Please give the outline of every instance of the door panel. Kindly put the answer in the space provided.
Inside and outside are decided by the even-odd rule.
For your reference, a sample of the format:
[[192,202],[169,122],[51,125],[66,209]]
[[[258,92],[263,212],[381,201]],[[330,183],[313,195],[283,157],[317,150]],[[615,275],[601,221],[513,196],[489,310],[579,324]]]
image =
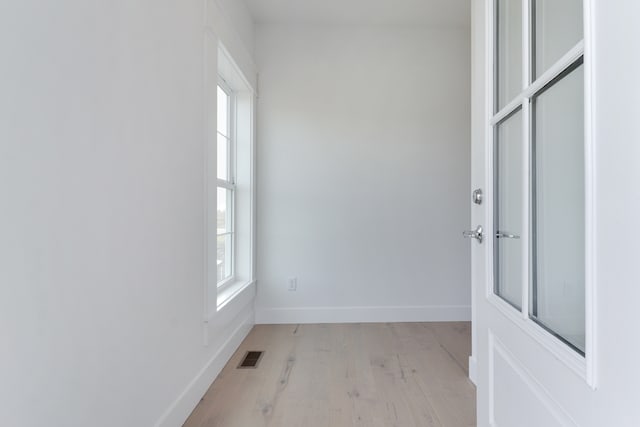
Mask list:
[[[579,12],[551,12],[552,8],[573,8],[578,0],[512,0],[512,5],[523,10],[522,90],[496,115],[497,100],[494,74],[496,50],[497,0],[472,1],[472,189],[481,188],[485,195],[482,205],[471,204],[471,228],[482,226],[487,237],[482,243],[472,240],[473,326],[473,347],[469,370],[477,386],[478,426],[519,427],[523,426],[640,427],[640,370],[638,364],[640,337],[636,332],[637,306],[640,299],[640,251],[636,231],[640,214],[640,109],[639,98],[640,52],[632,42],[640,39],[640,1],[584,0],[584,40],[572,46],[572,28],[581,27]],[[495,132],[504,118],[517,109],[522,111],[523,141],[523,189],[530,197],[523,197],[522,282],[521,311],[494,294],[494,211],[496,197],[510,192],[494,188],[494,156]],[[534,46],[535,23],[546,22],[544,46]],[[537,249],[532,234],[536,214],[539,227]],[[540,276],[539,288],[533,293],[534,273]],[[567,344],[584,349],[584,355]],[[556,49],[546,53],[542,47]]]
[[[472,243],[472,266],[474,286],[474,347],[472,361],[477,361],[478,426],[597,426],[585,413],[594,399],[594,367],[593,338],[587,327],[593,320],[587,309],[589,272],[586,259],[593,250],[592,241],[587,238],[589,199],[594,186],[589,186],[587,119],[587,75],[593,64],[586,55],[581,26],[577,34],[557,34],[557,16],[546,16],[555,6],[547,2],[532,0],[485,0],[473,3],[474,39],[472,177],[474,188],[487,189],[483,206],[472,205],[472,226],[483,226],[487,239]],[[520,25],[521,33],[510,38],[507,34]],[[519,70],[520,76],[509,75],[511,70]],[[520,62],[519,69],[513,56],[518,54]],[[575,3],[562,5],[570,11]]]
[[[575,422],[567,416],[557,403],[539,384],[530,374],[525,367],[490,331],[489,340],[491,383],[490,387],[491,425],[496,426],[539,427],[556,427],[576,426]],[[510,402],[509,406],[501,403],[503,402]],[[517,399],[512,398],[517,395]]]

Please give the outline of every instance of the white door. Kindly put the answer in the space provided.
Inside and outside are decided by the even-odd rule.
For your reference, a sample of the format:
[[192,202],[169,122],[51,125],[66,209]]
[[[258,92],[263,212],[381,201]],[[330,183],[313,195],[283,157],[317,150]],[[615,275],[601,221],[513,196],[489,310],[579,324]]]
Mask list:
[[470,369],[478,388],[478,425],[508,427],[597,426],[628,427],[640,426],[640,323],[635,312],[640,298],[640,257],[638,229],[640,225],[640,122],[638,80],[640,73],[640,0],[472,0],[473,79],[472,185],[483,192],[472,205],[472,228],[466,235],[472,239],[474,346]]

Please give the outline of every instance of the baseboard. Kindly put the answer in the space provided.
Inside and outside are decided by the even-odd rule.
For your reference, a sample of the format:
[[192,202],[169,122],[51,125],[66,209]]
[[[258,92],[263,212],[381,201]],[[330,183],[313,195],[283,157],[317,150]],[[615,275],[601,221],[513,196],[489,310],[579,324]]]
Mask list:
[[341,323],[419,322],[452,321],[471,321],[471,306],[401,306],[399,307],[321,307],[299,308],[256,308],[256,324]]
[[215,354],[204,367],[189,384],[186,388],[156,423],[154,427],[177,427],[182,426],[202,397],[237,349],[250,331],[253,325],[253,311],[244,317],[236,328]]
[[471,356],[469,358],[469,378],[472,383],[476,385],[477,385],[476,379],[477,371],[477,360],[475,357]]

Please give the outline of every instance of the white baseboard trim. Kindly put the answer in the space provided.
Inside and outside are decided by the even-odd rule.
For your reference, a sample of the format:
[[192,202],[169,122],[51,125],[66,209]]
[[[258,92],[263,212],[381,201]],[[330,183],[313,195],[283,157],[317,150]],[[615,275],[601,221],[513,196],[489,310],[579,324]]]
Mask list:
[[469,358],[469,378],[472,383],[476,385],[477,385],[476,379],[477,371],[477,360],[475,357],[471,356]]
[[399,322],[425,322],[448,321],[471,321],[471,306],[402,306],[392,307],[321,307],[299,308],[256,308],[256,324],[341,323],[376,323]]
[[251,330],[253,325],[253,311],[242,319],[226,341],[220,347],[220,348],[204,367],[188,385],[186,388],[164,413],[155,424],[155,427],[178,427],[182,426],[202,397],[234,353]]

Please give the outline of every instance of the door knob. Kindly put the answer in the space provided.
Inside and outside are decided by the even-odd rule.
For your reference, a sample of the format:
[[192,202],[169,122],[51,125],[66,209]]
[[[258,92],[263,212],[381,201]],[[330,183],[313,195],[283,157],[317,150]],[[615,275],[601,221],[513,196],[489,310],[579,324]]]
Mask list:
[[463,237],[468,238],[472,238],[477,239],[478,243],[482,243],[483,239],[483,229],[479,224],[475,230],[463,231]]

